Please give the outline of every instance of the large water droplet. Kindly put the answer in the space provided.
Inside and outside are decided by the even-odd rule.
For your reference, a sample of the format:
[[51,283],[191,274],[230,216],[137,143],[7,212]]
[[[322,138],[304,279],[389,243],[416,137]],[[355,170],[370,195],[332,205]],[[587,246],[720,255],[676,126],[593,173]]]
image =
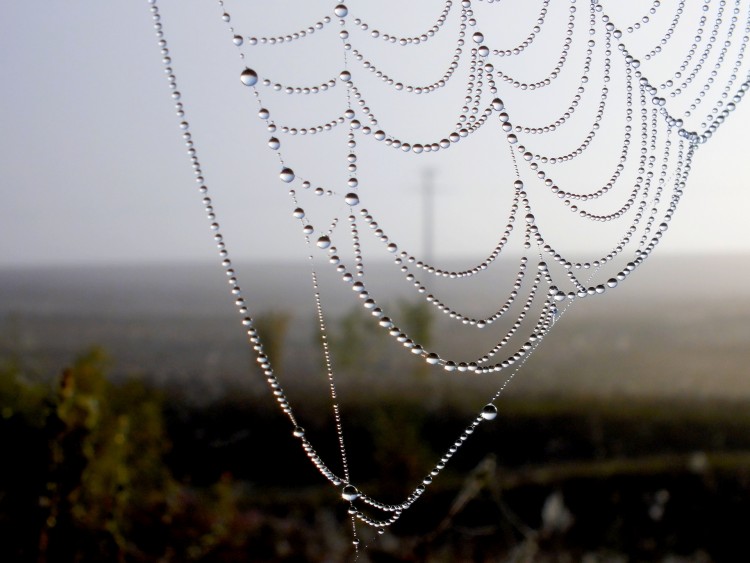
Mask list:
[[268,146],[272,149],[277,151],[280,147],[280,143],[279,139],[275,137],[271,137],[268,142]]
[[344,4],[339,4],[334,8],[334,12],[336,16],[341,17],[345,17],[348,13],[348,9],[346,5]]
[[296,427],[295,427],[293,431],[293,435],[298,438],[300,438],[304,436],[305,432],[303,428],[298,426]]
[[293,181],[295,177],[295,175],[292,169],[288,168],[283,168],[279,175],[280,179],[285,182],[289,183]]
[[296,218],[300,219],[304,217],[305,215],[305,213],[303,209],[298,207],[293,212],[293,216]]
[[245,68],[242,72],[240,78],[242,83],[247,86],[252,86],[256,84],[258,80],[257,73],[253,70],[249,68]]
[[497,416],[497,408],[492,404],[487,404],[482,410],[481,417],[486,420],[494,420]]
[[329,237],[325,235],[319,237],[316,243],[319,248],[325,249],[330,247],[331,245],[331,241]]
[[358,205],[360,201],[358,195],[355,193],[348,193],[345,197],[345,203],[348,205],[353,206]]
[[482,33],[480,32],[475,32],[472,37],[472,38],[475,43],[480,44],[484,41],[484,37]]
[[342,491],[342,498],[347,501],[353,501],[357,499],[360,495],[359,491],[352,485],[346,485]]
[[347,82],[351,80],[351,74],[349,71],[345,70],[340,73],[339,77],[341,81]]
[[435,353],[429,353],[426,357],[426,362],[432,365],[436,365],[439,364],[440,360],[439,356]]

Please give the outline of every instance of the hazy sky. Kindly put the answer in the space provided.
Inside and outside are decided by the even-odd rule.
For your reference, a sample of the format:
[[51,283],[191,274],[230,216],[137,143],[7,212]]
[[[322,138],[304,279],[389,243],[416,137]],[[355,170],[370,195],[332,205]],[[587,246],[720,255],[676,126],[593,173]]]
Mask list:
[[[68,0],[59,3],[46,0],[5,1],[0,6],[0,158],[2,205],[0,209],[0,266],[22,264],[63,264],[196,259],[213,259],[215,251],[185,153],[157,48],[146,0]],[[278,180],[276,156],[264,146],[268,135],[263,131],[247,93],[237,81],[239,61],[213,1],[162,1],[163,17],[185,103],[209,181],[218,190],[217,210],[236,258],[292,258],[301,254],[299,228],[289,214],[289,203]],[[729,252],[750,250],[750,197],[747,135],[750,111],[745,101],[709,143],[698,150],[685,199],[662,247],[661,252]],[[497,157],[489,156],[461,161],[462,152],[453,157],[429,156],[396,176],[372,166],[372,183],[392,186],[398,178],[398,197],[391,209],[402,238],[419,243],[419,192],[421,168],[437,169],[437,254],[455,255],[464,251],[467,241],[483,237],[479,229],[491,220],[482,191]],[[275,21],[269,14],[269,25],[289,31],[309,25],[329,13],[331,2],[279,2]],[[317,66],[298,61],[268,69],[258,62],[259,71],[303,84],[316,75],[325,80],[342,65],[321,55]],[[437,15],[436,2],[416,2],[408,14],[398,14],[398,2],[383,2],[382,14],[397,14],[396,27],[429,28]],[[418,65],[427,76],[450,60],[450,49],[433,65]],[[325,54],[325,37],[309,44]],[[476,186],[474,193],[456,189],[461,182]],[[340,156],[343,142],[340,136],[331,142]],[[289,111],[305,125],[300,107]],[[367,2],[348,3],[366,12]],[[292,104],[306,102],[308,98],[296,97]],[[493,146],[490,138],[476,142]]]

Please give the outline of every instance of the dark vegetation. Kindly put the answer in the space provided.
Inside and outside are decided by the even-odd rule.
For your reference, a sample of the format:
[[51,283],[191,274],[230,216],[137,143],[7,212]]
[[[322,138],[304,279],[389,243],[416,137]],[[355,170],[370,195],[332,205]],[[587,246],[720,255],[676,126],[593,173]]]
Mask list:
[[[114,382],[107,376],[112,366],[103,350],[93,349],[51,377],[33,378],[11,354],[0,368],[0,436],[5,454],[0,464],[0,561],[161,561],[344,561],[352,559],[350,529],[344,503],[307,460],[273,401],[236,391],[217,401],[198,405],[175,392],[158,389],[135,378]],[[359,561],[743,561],[750,555],[745,535],[750,528],[750,410],[746,400],[611,399],[521,394],[504,399],[497,420],[481,426],[419,501],[382,537],[367,529],[359,533],[367,547]],[[486,396],[473,388],[446,383],[427,398],[413,383],[427,376],[413,368],[402,387],[345,386],[345,433],[359,486],[385,501],[399,501],[423,478]],[[308,435],[326,459],[337,460],[337,448],[331,434],[327,396],[299,385],[297,403]],[[343,370],[355,370],[361,358],[378,359],[367,327],[348,315],[331,337]],[[269,314],[258,326],[274,344],[269,350],[281,363],[288,317]],[[425,342],[432,337],[430,314],[403,306]]]

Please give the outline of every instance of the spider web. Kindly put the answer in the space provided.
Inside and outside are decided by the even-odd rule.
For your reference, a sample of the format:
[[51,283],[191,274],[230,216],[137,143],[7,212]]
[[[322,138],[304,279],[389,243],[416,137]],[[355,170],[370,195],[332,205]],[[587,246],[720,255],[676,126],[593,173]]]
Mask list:
[[[156,0],[150,0],[164,63],[197,183],[242,322],[270,390],[311,462],[349,504],[355,546],[359,549],[358,525],[375,526],[381,533],[414,504],[479,426],[495,419],[499,396],[572,304],[617,290],[646,261],[667,233],[688,183],[694,152],[712,137],[750,88],[750,77],[743,63],[750,27],[750,3],[739,0],[695,4],[650,2],[448,1],[404,7],[402,2],[305,3],[279,2],[270,6],[219,0],[215,21],[226,27],[228,49],[235,50],[234,95],[241,96],[257,119],[250,129],[266,146],[266,157],[254,150],[240,180],[231,180],[254,207],[286,191],[290,230],[298,230],[300,259],[311,262],[310,278],[324,364],[323,381],[330,397],[338,455],[323,457],[304,429],[256,329],[243,283],[228,252],[232,238],[218,218],[204,163],[211,163],[210,128],[199,132],[187,118],[183,92],[177,80]],[[359,303],[364,317],[393,343],[391,350],[422,362],[430,372],[453,378],[492,378],[497,389],[403,500],[385,502],[367,494],[349,461],[344,417],[340,408],[336,364],[329,345],[329,303]],[[471,344],[443,351],[417,339],[379,296],[397,282],[471,337]],[[439,258],[421,244],[420,215],[413,189],[426,168],[437,170],[439,187],[453,203],[434,220]],[[491,302],[476,305],[455,295],[472,296],[473,285],[489,278],[498,288]],[[393,266],[387,281],[367,277],[370,263],[388,259]],[[266,182],[271,173],[278,176],[277,186]],[[460,266],[446,258],[460,256]]]

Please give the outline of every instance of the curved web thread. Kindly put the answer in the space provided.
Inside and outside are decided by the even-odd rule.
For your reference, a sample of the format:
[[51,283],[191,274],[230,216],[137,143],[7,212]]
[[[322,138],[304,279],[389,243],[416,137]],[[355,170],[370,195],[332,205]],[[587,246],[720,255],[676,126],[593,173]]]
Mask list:
[[[332,5],[329,13],[311,25],[278,35],[246,32],[233,18],[229,2],[219,0],[220,13],[240,58],[239,80],[258,104],[258,114],[268,133],[268,146],[279,158],[279,179],[288,186],[293,217],[299,220],[305,244],[310,248],[312,287],[339,450],[340,472],[323,459],[305,433],[266,353],[242,292],[213,205],[178,87],[156,0],[149,0],[165,68],[200,192],[239,313],[267,383],[310,461],[350,505],[354,544],[359,550],[358,523],[385,530],[416,502],[479,425],[497,417],[496,401],[559,319],[575,301],[616,289],[649,257],[666,233],[686,187],[695,150],[715,133],[750,88],[750,75],[741,73],[750,24],[749,2],[734,0],[723,46],[714,49],[729,7],[726,0],[718,0],[712,16],[708,1],[692,15],[700,33],[680,42],[678,25],[687,17],[684,1],[660,24],[655,23],[664,8],[658,0],[622,33],[616,2],[568,2],[567,17],[545,0],[533,27],[515,48],[506,48],[492,26],[493,16],[510,17],[501,4],[446,1],[437,19],[416,36],[380,31],[343,4]],[[498,389],[430,471],[401,502],[385,504],[360,489],[347,460],[347,451],[318,273],[326,261],[372,319],[410,354],[422,358],[431,369],[451,372],[448,377],[504,372]],[[419,158],[474,141],[475,133],[490,127],[500,146],[507,144],[510,156],[502,161],[513,174],[513,197],[497,244],[476,265],[457,271],[400,249],[394,237],[365,206],[372,186],[357,173],[361,145],[372,151],[394,150]],[[360,229],[371,231],[407,282],[448,318],[472,329],[483,330],[505,315],[516,314],[515,320],[488,351],[464,358],[445,355],[410,337],[367,287]],[[449,133],[426,140],[408,139],[380,118],[365,97],[376,90],[366,76],[381,81],[394,96],[437,94],[462,78],[465,96],[452,102],[445,115],[459,115]],[[513,242],[522,252],[512,289],[478,318],[445,302],[412,270],[455,281],[487,273]],[[258,46],[287,48],[325,34],[338,34],[341,72],[305,86],[265,77],[272,67],[252,50]],[[343,165],[349,178],[341,185],[321,187],[285,160],[282,150],[287,138],[312,135],[321,142],[345,128]],[[616,243],[586,260],[573,259],[534,212],[547,201],[556,214],[567,209],[577,221],[624,224]],[[402,81],[386,72],[387,57],[376,65],[364,56],[373,41],[397,49],[408,47],[418,65],[421,50],[437,36],[454,36],[455,46],[434,80],[419,84]],[[271,107],[276,95],[331,96],[344,89],[339,114],[327,121],[302,128],[285,119],[280,126]],[[583,72],[572,80],[573,98],[544,126],[522,126],[524,99],[541,95],[559,79],[574,72],[568,64],[580,55]],[[592,151],[604,123],[621,127],[620,152],[609,172],[587,171],[584,178],[571,183],[569,169]],[[546,55],[554,66],[530,64],[513,65],[513,61],[530,55],[541,36],[543,24],[545,33],[557,24],[563,44]],[[321,222],[305,209],[311,201],[323,195],[330,201],[334,219]],[[638,51],[641,34],[653,24],[660,39],[641,62],[630,53]],[[722,88],[716,88],[721,63],[733,62]],[[691,114],[699,103],[710,109],[700,124]],[[679,68],[666,64],[656,65],[672,51]],[[712,51],[718,56],[712,73],[704,71]],[[573,147],[568,153],[550,152],[548,137],[554,146]],[[341,256],[344,247],[351,244],[351,262]],[[679,110],[681,100],[693,101],[688,110]],[[698,49],[699,37],[709,37],[706,47]],[[587,87],[595,79],[604,83],[601,89]],[[744,34],[740,41],[732,40],[739,28]],[[593,70],[593,60],[601,60],[601,70]],[[592,207],[603,200],[607,207]]]

